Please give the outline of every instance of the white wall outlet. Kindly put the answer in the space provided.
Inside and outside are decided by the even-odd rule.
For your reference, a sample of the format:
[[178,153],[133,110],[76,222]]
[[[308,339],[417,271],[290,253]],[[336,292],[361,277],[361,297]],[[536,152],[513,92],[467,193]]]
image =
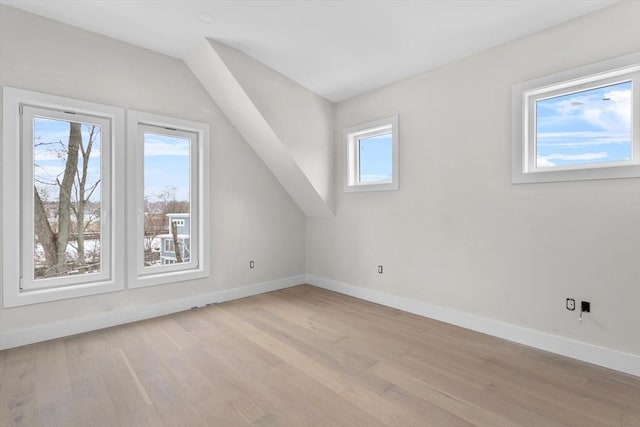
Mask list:
[[567,310],[574,311],[575,309],[575,299],[569,298],[567,298],[566,301],[566,306]]

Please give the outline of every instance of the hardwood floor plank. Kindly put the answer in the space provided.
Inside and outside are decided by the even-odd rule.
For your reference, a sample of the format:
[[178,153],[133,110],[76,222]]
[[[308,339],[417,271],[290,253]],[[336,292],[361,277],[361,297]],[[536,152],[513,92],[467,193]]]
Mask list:
[[[309,357],[299,350],[279,340],[270,334],[261,331],[252,325],[235,316],[227,308],[221,308],[217,316],[228,326],[237,332],[246,336],[255,343],[272,352],[289,364],[299,369],[330,390],[340,395],[361,409],[373,415],[387,425],[402,426],[422,425],[424,420],[418,411],[406,411],[391,402],[368,388],[354,382],[348,381],[340,374]],[[431,417],[437,422],[442,422],[445,418],[450,425],[464,425],[461,420],[439,408],[432,408]]]
[[71,402],[72,393],[65,344],[61,339],[43,343],[36,356],[36,380],[34,393],[36,405],[34,424],[45,426],[57,425],[61,426],[68,425],[73,417]]
[[8,357],[5,366],[2,379],[0,382],[0,401],[1,415],[0,425],[7,426],[27,426],[34,425],[35,402],[36,362],[37,357],[35,353],[30,352],[29,356],[14,358]]
[[414,315],[309,286],[300,286],[172,315],[0,352],[0,427],[8,426],[247,426],[270,427],[279,426],[468,426],[491,427],[523,426],[640,427],[640,378],[627,375]]

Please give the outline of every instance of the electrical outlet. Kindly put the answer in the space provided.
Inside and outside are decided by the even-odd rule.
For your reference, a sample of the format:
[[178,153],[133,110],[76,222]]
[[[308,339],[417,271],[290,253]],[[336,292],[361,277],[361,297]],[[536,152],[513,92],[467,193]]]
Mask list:
[[382,265],[378,265],[378,272],[379,274],[383,274],[383,267]]
[[571,298],[567,298],[566,301],[566,309],[570,311],[574,311],[575,309],[575,299]]
[[249,268],[252,269],[255,267],[255,263],[252,259],[249,263]]
[[586,301],[581,301],[581,308],[579,316],[579,321],[582,321],[583,319],[583,313],[588,312],[586,313],[590,313],[590,302]]

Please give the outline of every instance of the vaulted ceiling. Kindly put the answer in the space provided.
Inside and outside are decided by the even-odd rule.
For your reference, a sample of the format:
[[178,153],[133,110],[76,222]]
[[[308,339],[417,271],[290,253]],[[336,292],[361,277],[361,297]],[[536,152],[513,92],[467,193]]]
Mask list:
[[238,49],[331,101],[340,101],[531,33],[607,6],[619,0],[512,0],[342,1],[208,0],[172,1],[132,0],[125,1],[101,0],[0,0],[5,4],[150,49],[183,59],[206,37]]

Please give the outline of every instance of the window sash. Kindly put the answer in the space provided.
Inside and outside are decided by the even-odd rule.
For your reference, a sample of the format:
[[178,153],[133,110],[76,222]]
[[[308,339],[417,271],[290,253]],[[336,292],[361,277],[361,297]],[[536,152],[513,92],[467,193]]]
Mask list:
[[[640,156],[638,148],[640,144],[640,52],[618,57],[518,83],[512,86],[511,177],[512,184],[519,184],[589,180],[631,178],[640,177]],[[535,123],[531,115],[532,106],[528,98],[533,97],[540,99],[560,93],[570,93],[574,91],[580,91],[584,88],[605,85],[608,78],[619,81],[631,80],[633,89],[632,98],[633,111],[632,124],[632,158],[639,161],[611,166],[612,162],[590,163],[577,169],[575,164],[562,167],[544,167],[536,168],[531,130]]]
[[[344,130],[345,149],[344,180],[344,192],[363,191],[373,191],[398,190],[399,165],[398,156],[398,115],[352,127]],[[360,140],[391,133],[392,147],[391,161],[392,165],[392,180],[365,181],[365,182],[360,181]]]
[[[21,235],[20,242],[21,264],[21,290],[24,291],[80,285],[87,285],[107,281],[112,278],[112,252],[111,207],[112,203],[111,134],[111,120],[108,118],[73,112],[73,109],[60,110],[21,104],[20,137],[22,142],[21,163],[21,206],[20,225]],[[35,230],[34,199],[33,194],[34,170],[33,129],[35,117],[49,118],[64,121],[69,121],[95,124],[101,126],[101,141],[100,145],[101,159],[101,211],[100,215],[101,257],[101,271],[96,273],[63,276],[54,278],[36,279],[34,274]]]
[[[139,276],[151,276],[197,269],[198,265],[199,219],[199,172],[198,149],[199,143],[198,134],[188,130],[183,130],[173,126],[163,126],[152,124],[138,124],[136,144],[138,164],[137,185],[138,192],[137,201],[138,221],[139,226],[136,235],[139,237],[136,244],[137,260],[137,272]],[[145,267],[144,262],[144,147],[145,133],[188,139],[190,149],[189,164],[190,168],[189,172],[190,188],[189,186],[190,220],[189,233],[193,243],[190,260],[186,262],[167,265],[157,265],[150,267]],[[171,223],[168,230],[171,231]]]
[[[2,232],[3,262],[2,275],[2,304],[5,308],[99,294],[125,289],[125,250],[114,251],[114,246],[125,240],[124,227],[107,227],[108,223],[125,224],[124,195],[124,162],[125,111],[121,108],[69,98],[4,86],[2,90],[2,187],[3,199]],[[102,129],[102,155],[108,155],[110,163],[108,167],[103,164],[103,174],[109,173],[109,180],[105,179],[104,185],[111,185],[109,197],[103,187],[103,200],[111,205],[103,205],[105,223],[103,238],[110,239],[111,249],[102,248],[103,257],[102,270],[104,280],[90,281],[85,277],[67,276],[67,283],[52,287],[49,281],[46,287],[33,288],[23,276],[23,271],[32,272],[33,252],[29,251],[23,256],[23,242],[31,244],[23,234],[23,186],[34,178],[24,179],[24,167],[32,168],[32,152],[33,141],[23,141],[22,126],[25,106],[47,110],[45,116],[50,116],[50,110],[77,113],[71,117],[63,117],[64,120],[94,122],[98,117],[106,120]],[[23,259],[30,260],[28,268],[23,268]],[[29,186],[27,196],[33,194],[33,188]],[[30,147],[25,157],[25,145]],[[27,238],[33,240],[33,234]]]
[[[525,132],[524,150],[523,173],[534,173],[593,169],[640,165],[640,126],[639,122],[640,100],[640,74],[639,67],[633,67],[630,69],[626,69],[622,72],[618,71],[591,76],[546,87],[529,90],[524,92],[525,102],[525,110],[524,115],[526,134]],[[559,165],[551,167],[538,166],[536,161],[537,157],[537,115],[536,102],[548,99],[581,92],[630,81],[632,85],[631,108],[631,134],[632,156],[631,160],[612,162],[597,162],[567,165]]]
[[[133,110],[127,110],[127,167],[128,175],[132,177],[134,185],[127,194],[128,211],[127,220],[133,226],[127,237],[130,250],[128,267],[127,271],[129,288],[134,288],[159,285],[208,277],[210,269],[208,258],[210,252],[209,225],[209,163],[210,159],[209,136],[210,132],[208,124]],[[191,137],[190,181],[191,200],[190,225],[190,262],[181,264],[155,266],[151,268],[144,268],[144,174],[140,172],[144,161],[144,131],[182,137],[187,132]]]

